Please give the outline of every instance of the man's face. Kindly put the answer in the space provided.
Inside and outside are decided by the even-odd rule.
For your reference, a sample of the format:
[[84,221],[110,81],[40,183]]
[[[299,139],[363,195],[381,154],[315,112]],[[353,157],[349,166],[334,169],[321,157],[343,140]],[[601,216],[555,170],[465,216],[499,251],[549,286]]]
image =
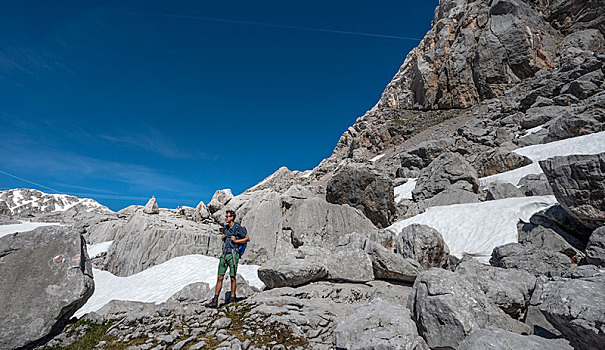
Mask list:
[[227,213],[225,216],[225,220],[227,224],[231,224],[231,223],[234,219],[232,215],[232,214]]

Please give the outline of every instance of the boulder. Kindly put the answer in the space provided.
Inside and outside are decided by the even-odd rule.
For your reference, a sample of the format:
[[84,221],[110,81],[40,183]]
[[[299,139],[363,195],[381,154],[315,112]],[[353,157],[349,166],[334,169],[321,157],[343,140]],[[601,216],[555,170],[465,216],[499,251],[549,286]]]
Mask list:
[[374,299],[366,306],[358,308],[354,313],[343,318],[336,326],[334,333],[334,348],[339,349],[383,349],[428,350],[427,344],[419,335],[415,324],[410,317],[410,313],[405,307],[380,299]]
[[568,341],[561,339],[548,339],[533,335],[521,335],[497,328],[489,327],[491,328],[479,329],[471,332],[464,340],[457,349],[462,350],[509,349],[540,350],[546,349],[555,350],[573,350]]
[[536,281],[536,277],[526,271],[515,269],[504,269],[482,264],[469,257],[464,257],[457,265],[455,271],[458,273],[466,276],[477,283],[480,288],[491,302],[499,307],[506,313],[512,317],[518,319],[523,315],[531,297]]
[[605,267],[605,226],[598,228],[591,234],[590,238],[586,247],[586,261],[590,264]]
[[449,146],[453,144],[454,140],[452,139],[440,139],[438,140],[432,140],[423,142],[411,149],[405,152],[400,155],[401,167],[411,169],[422,169],[429,165],[431,162],[441,154],[447,151]]
[[429,166],[422,170],[416,184],[416,186],[412,192],[413,199],[416,201],[429,199],[448,189],[453,186],[455,189],[469,192],[469,194],[478,193],[479,189],[479,183],[475,169],[461,156],[456,153],[446,152],[437,157]]
[[570,279],[566,278],[540,282],[530,302],[545,316],[546,320],[568,340],[574,348],[593,350],[601,349],[605,341],[605,292],[605,274],[601,273],[593,277]]
[[580,240],[564,230],[545,215],[545,210],[535,214],[530,218],[529,223],[518,223],[518,242],[524,244],[530,244],[535,247],[554,252],[558,252],[567,255],[573,262],[577,263],[583,259],[584,255],[582,252],[585,246]]
[[357,249],[333,251],[318,247],[304,246],[289,252],[282,256],[271,259],[259,268],[258,276],[268,288],[291,286],[296,286],[323,279],[353,282],[366,282],[374,279],[371,260],[365,252]]
[[224,189],[220,190],[217,190],[214,194],[211,200],[208,204],[207,209],[211,212],[209,213],[214,213],[220,210],[234,197],[230,189]]
[[516,186],[510,183],[492,182],[487,185],[486,194],[487,192],[486,199],[489,200],[497,200],[506,198],[517,197],[523,197],[524,193]]
[[327,184],[326,193],[326,199],[329,203],[338,204],[347,204],[360,210],[379,228],[384,228],[390,225],[393,221],[396,210],[394,200],[393,182],[388,175],[370,164],[364,163],[345,162],[339,166]]
[[568,212],[586,226],[593,229],[605,225],[605,152],[595,155],[574,155],[550,158],[539,163],[547,177],[557,200]]
[[206,206],[203,201],[200,201],[196,207],[193,216],[194,221],[200,222],[204,220],[207,220],[211,218],[211,214]]
[[544,275],[545,276],[560,276],[563,272],[571,267],[572,262],[570,258],[563,254],[538,248],[528,244],[512,243],[493,248],[492,256],[490,260],[491,265],[508,269],[511,268],[524,270],[536,276]]
[[477,175],[480,177],[484,177],[516,169],[531,163],[529,159],[516,153],[510,151],[504,148],[497,148],[497,149],[481,154],[473,164],[477,171]]
[[543,174],[529,174],[520,179],[517,185],[521,191],[526,196],[535,196],[552,195],[553,193],[552,188],[551,188],[545,175]]
[[430,348],[457,348],[467,335],[475,330],[492,326],[519,333],[529,332],[529,327],[511,318],[489,300],[472,278],[448,270],[434,268],[421,273],[415,281],[412,292],[408,300],[408,307],[417,326],[420,334],[426,341]]
[[404,228],[398,236],[396,243],[396,251],[405,258],[410,258],[419,262],[424,269],[435,267],[447,268],[449,261],[449,248],[438,231],[428,226],[419,224],[412,224]]
[[0,275],[2,279],[0,286],[0,308],[2,315],[0,322],[0,349],[30,348],[43,342],[50,337],[59,333],[76,311],[83,306],[93,293],[94,287],[91,264],[86,251],[86,245],[80,234],[72,229],[60,226],[44,226],[28,232],[17,233],[0,237]]
[[587,242],[593,230],[585,226],[560,205],[554,205],[547,209],[543,213],[541,212],[534,214],[535,220],[539,215],[541,221],[550,221],[549,225],[558,227],[567,233],[575,237],[583,243]]
[[144,207],[142,211],[146,214],[159,214],[159,209],[158,205],[154,196],[152,196]]
[[205,301],[210,298],[214,294],[214,290],[211,290],[208,283],[202,282],[195,282],[197,283],[192,283],[186,286],[182,289],[171,296],[168,300],[177,302],[182,303],[191,303]]

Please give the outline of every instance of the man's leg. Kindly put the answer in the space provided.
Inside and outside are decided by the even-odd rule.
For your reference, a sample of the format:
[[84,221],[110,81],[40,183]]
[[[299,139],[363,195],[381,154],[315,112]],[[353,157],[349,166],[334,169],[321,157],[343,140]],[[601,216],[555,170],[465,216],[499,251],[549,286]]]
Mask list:
[[215,308],[218,307],[218,298],[222,287],[224,275],[226,271],[227,267],[225,263],[225,257],[224,255],[220,257],[217,276],[217,281],[215,290],[215,294],[211,302],[206,305],[209,307]]
[[231,282],[231,300],[234,301],[235,301],[236,291],[236,276],[230,276]]
[[222,288],[223,280],[224,276],[222,275],[217,275],[217,281],[215,291],[215,296],[217,296],[218,297]]

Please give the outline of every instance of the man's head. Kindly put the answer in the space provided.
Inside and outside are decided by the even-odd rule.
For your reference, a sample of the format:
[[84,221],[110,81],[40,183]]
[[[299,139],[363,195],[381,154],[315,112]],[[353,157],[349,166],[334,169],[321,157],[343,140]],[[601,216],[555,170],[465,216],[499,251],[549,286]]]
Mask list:
[[227,224],[231,225],[231,223],[233,223],[236,217],[235,211],[231,210],[227,210],[225,216],[225,220]]

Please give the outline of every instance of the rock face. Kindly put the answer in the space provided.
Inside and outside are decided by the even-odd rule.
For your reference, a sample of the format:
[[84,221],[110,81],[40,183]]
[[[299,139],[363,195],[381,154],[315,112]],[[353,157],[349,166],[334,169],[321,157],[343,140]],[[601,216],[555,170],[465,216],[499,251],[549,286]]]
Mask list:
[[193,219],[198,222],[199,222],[210,219],[211,217],[210,213],[207,208],[203,201],[200,201],[196,207],[193,215]]
[[219,256],[222,248],[218,225],[202,225],[188,220],[177,218],[175,214],[161,211],[155,215],[145,214],[141,211],[137,211],[124,223],[115,235],[114,241],[109,250],[105,262],[105,269],[118,276],[128,276],[160,263],[164,262],[174,257],[191,254],[202,254],[212,256]]
[[362,163],[352,163],[350,162],[340,165],[330,180],[327,185],[326,194],[326,200],[331,203],[338,204],[347,204],[360,210],[379,228],[384,228],[390,225],[393,221],[395,213],[393,183],[389,176],[368,164]]
[[589,240],[588,244],[586,248],[586,259],[589,264],[605,267],[605,227],[600,227],[593,232]]
[[385,349],[428,350],[427,344],[418,334],[415,323],[411,320],[409,312],[405,307],[392,304],[380,299],[375,299],[366,306],[360,308],[354,313],[344,318],[336,327],[334,331],[334,345],[336,349]]
[[419,262],[424,269],[428,269],[434,267],[438,267],[447,268],[449,264],[449,249],[439,232],[429,226],[417,224],[413,224],[404,228],[398,236],[396,249],[403,257],[413,259]]
[[477,329],[493,326],[518,333],[529,331],[529,327],[511,318],[500,309],[492,304],[472,279],[456,273],[441,269],[431,269],[420,274],[415,281],[408,303],[413,319],[416,323],[420,334],[426,341],[430,348],[457,348],[467,335]]
[[539,162],[546,175],[558,201],[569,213],[590,228],[596,228],[605,224],[605,152],[597,155],[575,155],[563,157],[556,157]]
[[143,208],[143,212],[146,214],[159,214],[159,208],[156,200],[155,197],[152,197]]
[[558,279],[539,284],[530,302],[537,307],[546,318],[571,344],[575,348],[595,350],[601,349],[605,339],[605,332],[603,328],[605,323],[605,274],[601,272],[595,276],[576,279]]
[[234,197],[230,189],[224,189],[222,190],[217,190],[213,196],[207,207],[210,213],[215,213],[221,209]]
[[50,335],[58,334],[70,318],[88,299],[94,291],[92,268],[86,252],[85,243],[79,233],[67,228],[55,226],[46,226],[27,232],[13,234],[0,238],[0,274],[2,278],[0,285],[0,308],[2,315],[0,322],[1,333],[0,338],[0,349],[30,348]]
[[538,350],[548,349],[555,350],[572,350],[573,348],[568,342],[562,339],[548,339],[533,335],[521,335],[496,328],[488,328],[474,331],[460,344],[458,350],[473,350],[496,349],[515,349]]

